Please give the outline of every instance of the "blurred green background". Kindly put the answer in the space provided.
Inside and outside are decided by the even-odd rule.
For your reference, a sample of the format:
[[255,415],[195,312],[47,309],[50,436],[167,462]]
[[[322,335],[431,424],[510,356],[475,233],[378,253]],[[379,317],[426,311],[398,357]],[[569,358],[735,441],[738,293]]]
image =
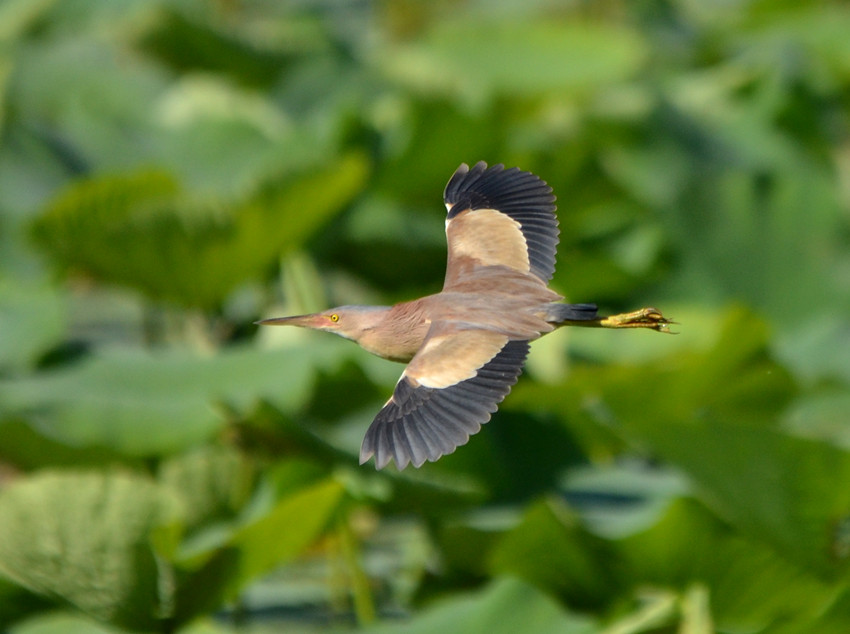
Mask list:
[[[844,2],[716,0],[428,0],[123,0],[3,0],[0,4],[0,629],[15,634],[165,632],[200,634],[279,631],[653,633],[850,632],[850,10]],[[357,465],[358,443],[402,370],[330,335],[251,326],[256,319],[350,303],[392,303],[440,290],[445,261],[441,189],[458,164],[482,160],[519,166],[548,180],[558,196],[562,235],[554,287],[574,302],[596,301],[606,313],[654,305],[679,322],[680,335],[564,329],[535,344],[525,374],[492,422],[456,453],[418,470],[376,472]]]

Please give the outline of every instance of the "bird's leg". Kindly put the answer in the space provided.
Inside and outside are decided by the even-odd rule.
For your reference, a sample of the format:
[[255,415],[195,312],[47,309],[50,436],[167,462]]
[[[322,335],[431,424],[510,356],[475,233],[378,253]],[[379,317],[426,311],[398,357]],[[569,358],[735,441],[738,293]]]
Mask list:
[[665,317],[660,311],[651,307],[647,307],[635,311],[604,317],[598,318],[598,326],[605,328],[648,328],[659,332],[672,333],[670,325],[677,323]]
[[655,308],[649,307],[634,311],[605,317],[599,316],[593,319],[587,320],[565,321],[564,325],[618,329],[625,328],[646,328],[675,335],[670,329],[670,325],[677,323],[663,316],[661,312]]

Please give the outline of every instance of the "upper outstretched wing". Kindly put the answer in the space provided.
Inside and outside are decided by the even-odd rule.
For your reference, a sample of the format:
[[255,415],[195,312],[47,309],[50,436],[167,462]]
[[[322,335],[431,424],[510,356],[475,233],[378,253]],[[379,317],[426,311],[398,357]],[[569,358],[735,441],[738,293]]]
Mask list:
[[547,283],[554,273],[556,251],[559,233],[552,190],[548,184],[535,175],[515,168],[506,169],[500,164],[488,168],[486,163],[480,162],[470,169],[466,164],[462,164],[450,179],[445,189],[444,199],[448,212],[446,224],[448,255],[446,286],[450,287],[470,265],[475,266],[502,265],[536,276]]
[[[432,462],[461,446],[486,423],[515,383],[521,373],[529,348],[527,341],[509,341],[505,335],[486,331],[456,331],[455,334],[431,337],[411,362],[396,385],[393,395],[369,427],[361,447],[360,464],[364,463],[374,456],[376,468],[381,469],[393,459],[398,469],[402,469],[410,462],[417,468],[427,460]],[[470,355],[455,355],[457,344],[476,352]],[[446,365],[447,354],[452,361]]]

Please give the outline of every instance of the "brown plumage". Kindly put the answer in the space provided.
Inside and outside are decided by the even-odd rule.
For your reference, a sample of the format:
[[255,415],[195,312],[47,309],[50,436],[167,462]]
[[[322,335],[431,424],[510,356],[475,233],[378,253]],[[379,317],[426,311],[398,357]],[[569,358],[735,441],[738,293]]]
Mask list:
[[462,163],[445,188],[444,198],[448,213],[446,223],[448,258],[443,290],[439,293],[389,307],[344,306],[315,314],[262,320],[260,324],[298,326],[330,331],[358,342],[366,350],[387,359],[408,363],[393,393],[367,431],[360,453],[361,465],[374,455],[376,467],[381,469],[393,459],[400,470],[410,462],[416,467],[452,452],[485,424],[520,376],[531,341],[563,325],[615,328],[647,328],[668,333],[671,321],[651,307],[611,317],[600,317],[594,304],[563,304],[562,297],[547,286],[554,272],[558,231],[553,192],[545,182],[527,171],[479,162],[472,169]]

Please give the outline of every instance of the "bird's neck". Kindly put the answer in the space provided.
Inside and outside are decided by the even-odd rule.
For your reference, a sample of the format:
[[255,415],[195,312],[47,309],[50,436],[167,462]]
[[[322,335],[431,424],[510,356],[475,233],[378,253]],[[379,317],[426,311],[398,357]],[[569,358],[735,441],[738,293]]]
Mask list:
[[364,329],[358,341],[359,345],[368,351],[383,358],[399,362],[408,362],[422,345],[431,322],[427,320],[420,299],[387,307],[374,315],[375,319],[370,321],[369,327]]

